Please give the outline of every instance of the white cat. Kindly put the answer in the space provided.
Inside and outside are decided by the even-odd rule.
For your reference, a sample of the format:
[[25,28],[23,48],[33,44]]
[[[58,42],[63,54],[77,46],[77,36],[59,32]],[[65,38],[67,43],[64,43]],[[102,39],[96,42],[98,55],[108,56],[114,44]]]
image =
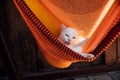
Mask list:
[[82,48],[84,44],[88,39],[88,38],[79,37],[79,42],[75,45],[71,44],[73,43],[77,40],[75,39],[78,39],[78,34],[77,30],[73,29],[74,28],[66,27],[63,23],[61,26],[62,30],[61,28],[61,34],[60,32],[59,38],[61,41],[62,42],[68,47],[72,50],[84,57],[87,58],[92,58],[95,56],[92,54],[82,53]]

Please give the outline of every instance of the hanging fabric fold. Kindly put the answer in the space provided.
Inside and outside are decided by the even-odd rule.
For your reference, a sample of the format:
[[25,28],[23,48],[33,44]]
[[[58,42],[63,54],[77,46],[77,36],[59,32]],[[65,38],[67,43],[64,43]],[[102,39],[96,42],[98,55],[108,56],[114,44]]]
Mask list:
[[[14,2],[17,8],[27,24],[29,28],[33,34],[42,53],[46,59],[52,66],[60,68],[65,68],[71,65],[71,63],[82,61],[80,62],[89,62],[94,60],[100,56],[120,34],[120,1],[118,0],[96,0],[92,1],[84,0],[38,0],[14,0]],[[85,58],[71,50],[58,40],[58,37],[61,31],[61,24],[66,24],[64,25],[70,26],[78,30],[82,30],[85,32],[81,35],[88,38],[89,36],[89,39],[85,44],[83,48],[83,52],[90,53],[91,53],[96,57],[90,58]]]

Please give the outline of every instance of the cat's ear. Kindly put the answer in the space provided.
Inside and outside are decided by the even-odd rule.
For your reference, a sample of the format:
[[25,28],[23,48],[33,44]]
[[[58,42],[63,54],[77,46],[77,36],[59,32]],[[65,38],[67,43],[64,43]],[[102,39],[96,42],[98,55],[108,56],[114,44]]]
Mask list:
[[61,24],[61,29],[64,30],[66,29],[66,26],[63,24]]

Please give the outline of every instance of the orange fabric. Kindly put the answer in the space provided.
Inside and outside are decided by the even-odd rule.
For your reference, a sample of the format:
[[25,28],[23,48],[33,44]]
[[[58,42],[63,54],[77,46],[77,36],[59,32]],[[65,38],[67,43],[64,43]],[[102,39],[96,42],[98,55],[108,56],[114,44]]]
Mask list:
[[[58,3],[62,2],[61,6],[63,6],[68,7],[65,5],[69,3],[67,2],[71,2],[70,1],[66,1],[66,2],[64,1],[48,0],[37,0],[39,1],[45,5],[55,16],[56,17],[61,21],[61,23],[67,24],[68,26],[77,27],[79,29],[84,31],[84,32],[83,36],[88,37],[90,33],[91,35],[92,30],[94,27],[94,25],[99,17],[103,12],[102,10],[106,7],[107,7],[108,0],[94,0],[97,2],[93,4],[90,3],[94,3],[92,2],[90,2],[86,0],[82,1],[84,0],[75,0],[68,4],[71,4],[69,5],[68,5],[70,8],[71,9],[71,12],[69,9],[69,13],[65,11],[65,8],[64,10],[58,7],[55,6],[59,4]],[[110,26],[111,24],[114,20],[117,15],[115,14],[119,14],[119,10],[118,10],[120,6],[119,6],[118,0],[116,0],[116,1],[118,4],[113,4],[115,1],[113,0],[111,4],[108,4],[112,6],[112,8],[110,7],[111,10],[108,11],[105,16],[106,16],[102,22],[102,23],[97,26],[97,28],[94,33],[90,38],[90,39],[86,44],[84,47],[83,52],[89,53],[93,51],[96,47],[103,39],[107,34],[108,32],[114,25]],[[77,4],[79,4],[80,2],[81,4],[77,6],[79,6],[83,4],[83,6],[87,7],[90,7],[92,9],[86,10],[82,9],[82,11],[78,9],[78,11],[84,12],[84,14],[80,15],[73,13],[75,14],[70,14],[74,12],[72,11],[73,9],[75,11],[73,7],[71,7],[70,6],[73,6],[76,4],[75,8]],[[92,8],[89,6],[91,6],[94,5],[94,7],[99,5],[99,6],[98,10],[94,11],[95,8]],[[87,11],[90,11],[91,10],[92,12],[88,14]],[[82,16],[87,17],[89,18],[82,18]],[[88,5],[88,3],[91,4],[92,5]],[[89,23],[90,24],[86,25],[85,24]],[[80,7],[79,8],[83,7],[82,6]],[[63,5],[63,1],[64,3]],[[110,20],[109,18],[110,16]],[[85,13],[86,12],[86,15]],[[84,21],[84,24],[83,23]],[[102,29],[104,30],[101,30]]]
[[[53,34],[57,37],[59,35],[60,31],[60,28],[59,24],[60,26],[60,21],[55,17],[54,16],[49,10],[45,10],[47,9],[41,2],[40,4],[38,0],[33,0],[35,1],[31,0],[32,1],[28,0],[24,0],[29,7],[32,11],[37,17],[37,18],[41,20],[41,21]],[[34,5],[33,3],[34,1]]]
[[[92,27],[96,21],[102,11],[104,7],[104,5],[101,5],[99,9],[98,7],[98,10],[95,11],[90,9],[85,10],[84,8],[85,8],[89,7],[88,3],[89,4],[93,2],[87,3],[90,1],[84,0],[85,1],[81,0],[76,0],[72,1],[72,0],[71,1],[67,0],[66,1],[62,0],[64,1],[49,0],[38,0],[39,2],[44,4],[49,10],[49,12],[50,10],[53,15],[54,13],[54,16],[58,18],[61,22],[62,23],[66,24],[67,25],[78,29],[83,30],[85,31],[84,35],[87,36],[90,32],[92,28]],[[83,6],[79,7],[77,8],[79,9],[76,8],[77,6],[78,3],[78,6],[83,5],[84,6],[82,10],[81,12],[81,7]],[[108,0],[100,0],[98,1],[103,1],[104,3]],[[88,14],[88,13],[86,12],[91,10],[92,12]],[[83,13],[82,14],[78,14],[78,11],[79,13]],[[57,5],[61,5],[60,7]],[[65,10],[70,9],[67,11]],[[73,6],[75,5],[76,3],[76,6]],[[62,4],[57,4],[60,3]],[[96,5],[98,4],[93,4]],[[77,12],[77,13],[73,13],[76,12]],[[93,7],[92,9],[94,9]],[[71,7],[72,6],[74,7]],[[64,9],[61,9],[62,8]]]
[[[93,29],[95,28],[90,26],[88,28],[88,32],[87,32],[82,35],[86,36],[90,36],[90,38],[86,44],[85,43],[83,51],[86,52],[91,53],[95,55],[95,57],[91,59],[89,58],[85,58],[79,55],[73,51],[68,48],[57,39],[58,36],[60,32],[60,24],[63,23],[69,26],[71,26],[79,29],[80,28],[84,28],[86,26],[78,27],[78,24],[73,21],[69,18],[72,15],[73,19],[75,16],[75,15],[63,13],[64,12],[59,9],[57,9],[55,5],[51,4],[55,1],[53,0],[29,0],[14,0],[14,2],[19,11],[27,24],[29,28],[33,34],[44,56],[49,63],[55,67],[62,68],[68,67],[72,63],[80,61],[89,62],[94,60],[99,57],[102,53],[120,34],[120,27],[114,27],[114,25],[118,22],[120,18],[120,13],[119,15],[120,9],[120,5],[119,0],[115,0],[111,7],[100,23],[94,31],[95,32],[91,32],[92,28]],[[105,0],[105,2],[103,5],[102,3],[100,10],[98,10],[98,14],[96,14],[95,19],[99,18],[98,17],[98,15],[100,15],[105,6],[106,1],[108,1],[109,0]],[[93,13],[89,14],[87,12],[86,18],[85,16],[83,17],[83,12],[81,16],[80,14],[77,16],[84,18],[85,20],[82,21],[85,21],[88,15],[90,15]],[[54,1],[52,2],[50,4],[50,1]],[[89,19],[87,20],[92,20],[93,19]],[[95,20],[92,21],[95,23]],[[88,17],[91,18],[93,17]],[[89,24],[92,25],[94,24]],[[74,0],[76,1],[78,0]],[[82,1],[84,0],[80,0]],[[52,9],[51,7],[52,5]],[[95,14],[94,12],[93,14]],[[68,15],[69,17],[67,17]],[[85,29],[87,29],[86,27]],[[89,35],[90,34],[92,35]],[[106,40],[107,39],[109,40]]]

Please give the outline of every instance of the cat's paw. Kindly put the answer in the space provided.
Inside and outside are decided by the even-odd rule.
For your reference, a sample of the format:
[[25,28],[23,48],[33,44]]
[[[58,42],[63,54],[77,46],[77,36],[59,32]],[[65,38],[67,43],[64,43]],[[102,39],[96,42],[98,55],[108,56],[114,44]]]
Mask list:
[[81,56],[84,56],[82,57],[89,58],[93,58],[95,56],[92,54],[85,54]]

